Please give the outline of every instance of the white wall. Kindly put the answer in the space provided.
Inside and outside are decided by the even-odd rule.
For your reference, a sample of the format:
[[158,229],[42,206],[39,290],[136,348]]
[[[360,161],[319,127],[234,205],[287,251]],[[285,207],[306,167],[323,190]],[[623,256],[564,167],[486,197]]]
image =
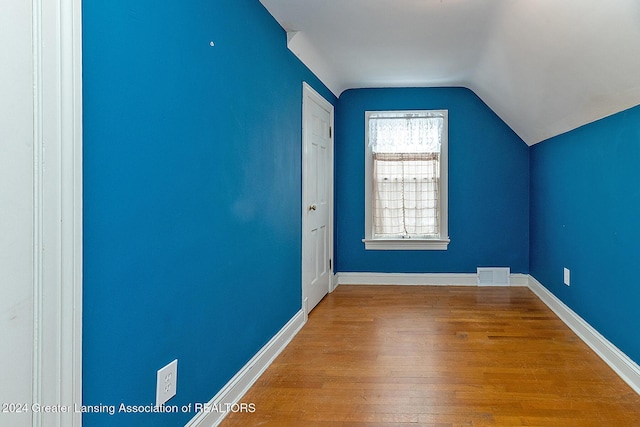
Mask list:
[[[0,403],[30,403],[32,398],[33,301],[33,141],[33,71],[32,48],[32,17],[31,2],[22,0],[4,0],[0,17],[0,119],[0,292],[2,296],[0,300],[0,367]],[[0,412],[0,425],[31,426],[31,414],[8,414]]]

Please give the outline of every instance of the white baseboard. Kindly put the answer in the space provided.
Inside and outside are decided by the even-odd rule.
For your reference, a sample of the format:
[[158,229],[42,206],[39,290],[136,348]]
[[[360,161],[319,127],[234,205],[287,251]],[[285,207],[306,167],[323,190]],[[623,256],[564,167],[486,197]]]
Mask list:
[[527,274],[516,273],[518,274],[511,274],[510,277],[510,286],[513,287],[528,287],[529,283],[529,277],[531,277]]
[[596,330],[549,291],[538,281],[530,275],[528,287],[570,328],[606,363],[629,385],[640,395],[640,367],[624,353],[604,337]]
[[[341,272],[336,274],[338,285],[407,285],[418,286],[422,285],[435,286],[477,286],[477,273],[373,273],[351,272]],[[528,275],[522,274],[510,274],[510,280],[511,286],[528,286]]]
[[288,344],[302,327],[305,320],[305,312],[301,309],[289,321],[218,393],[208,402],[208,408],[222,408],[218,411],[204,411],[198,414],[187,423],[184,427],[210,427],[217,426],[227,414],[224,408],[230,407],[239,402],[242,397],[266,369]]
[[418,286],[422,285],[437,286],[477,286],[477,278],[476,274],[424,273],[378,273],[356,272],[341,272],[337,274],[339,285],[407,285]]
[[331,277],[331,281],[330,286],[329,293],[331,293],[336,289],[339,284],[338,279],[339,278],[338,274],[333,274],[332,272]]

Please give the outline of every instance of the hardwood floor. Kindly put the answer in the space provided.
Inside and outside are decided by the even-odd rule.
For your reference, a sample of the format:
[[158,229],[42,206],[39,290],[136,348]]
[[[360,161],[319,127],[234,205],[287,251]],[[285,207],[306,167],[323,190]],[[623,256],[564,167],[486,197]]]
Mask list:
[[403,426],[640,426],[640,397],[603,362],[527,288],[429,287],[405,286],[340,286],[313,310],[306,325],[243,398],[242,402],[255,404],[254,413],[230,413],[221,426]]

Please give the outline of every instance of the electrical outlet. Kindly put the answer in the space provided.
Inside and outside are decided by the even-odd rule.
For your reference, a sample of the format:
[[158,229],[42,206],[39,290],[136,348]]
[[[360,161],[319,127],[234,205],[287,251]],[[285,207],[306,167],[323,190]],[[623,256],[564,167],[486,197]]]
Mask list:
[[570,286],[570,271],[568,268],[564,268],[564,283],[565,285]]
[[176,395],[177,377],[177,364],[178,360],[176,359],[164,367],[157,371],[156,403],[156,407],[162,405],[174,396]]

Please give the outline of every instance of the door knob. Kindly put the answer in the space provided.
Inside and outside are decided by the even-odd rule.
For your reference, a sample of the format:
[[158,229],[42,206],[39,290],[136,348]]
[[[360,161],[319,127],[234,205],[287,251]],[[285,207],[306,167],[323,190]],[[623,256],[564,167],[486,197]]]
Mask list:
[[309,206],[309,210],[311,211],[315,211],[317,209],[317,205],[313,204]]

